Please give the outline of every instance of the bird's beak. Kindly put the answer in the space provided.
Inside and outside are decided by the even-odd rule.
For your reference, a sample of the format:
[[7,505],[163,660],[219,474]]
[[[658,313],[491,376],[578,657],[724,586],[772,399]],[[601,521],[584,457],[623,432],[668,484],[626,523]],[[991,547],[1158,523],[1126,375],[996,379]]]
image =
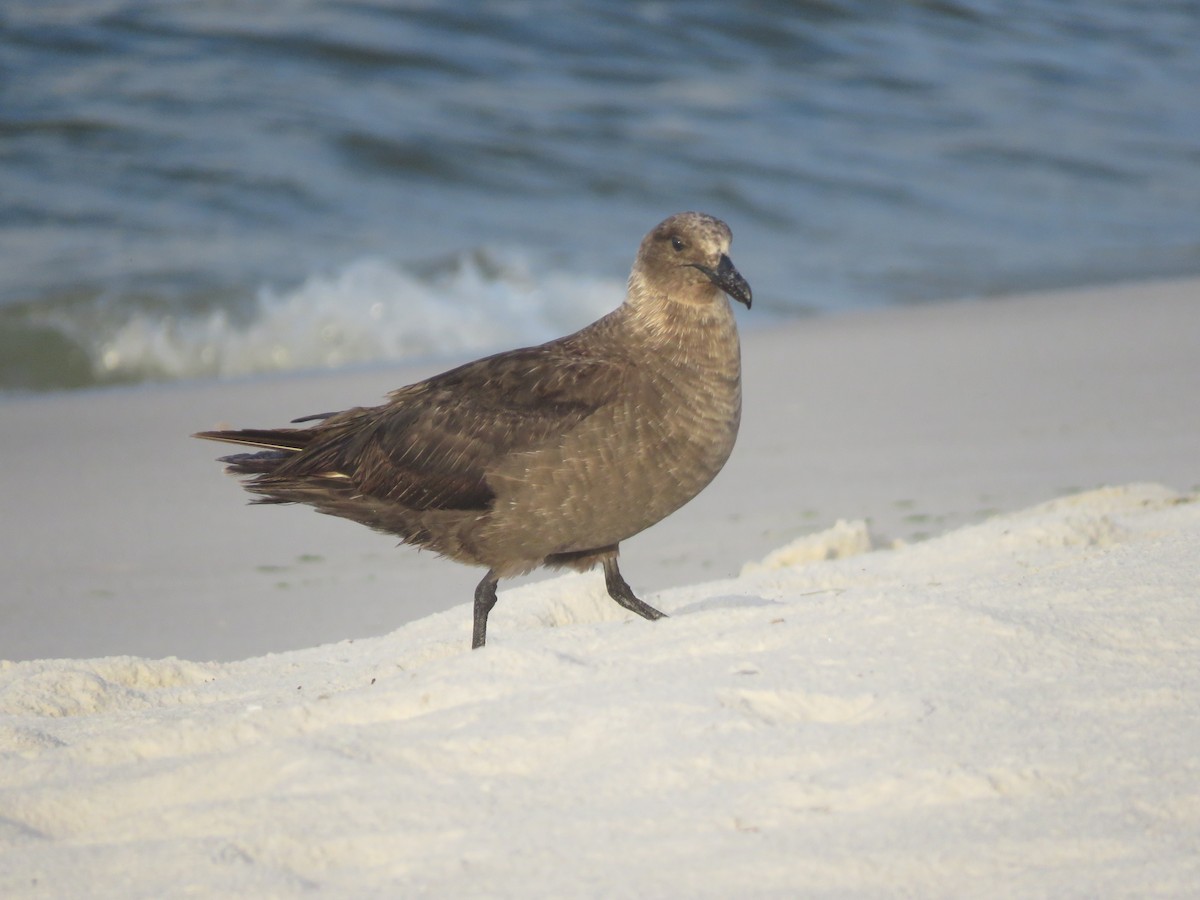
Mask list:
[[696,264],[692,264],[702,272],[718,287],[735,300],[742,303],[749,309],[752,302],[752,294],[750,286],[737,270],[727,255],[722,254],[718,266],[714,269]]

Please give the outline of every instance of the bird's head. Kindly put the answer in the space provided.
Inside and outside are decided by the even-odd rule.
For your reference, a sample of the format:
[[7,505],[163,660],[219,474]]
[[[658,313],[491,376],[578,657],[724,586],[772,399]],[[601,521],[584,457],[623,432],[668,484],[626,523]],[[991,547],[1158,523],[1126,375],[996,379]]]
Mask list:
[[631,276],[631,291],[635,288],[685,303],[702,304],[718,301],[721,291],[750,308],[752,300],[751,288],[734,266],[728,255],[732,237],[729,227],[719,219],[699,212],[683,212],[667,218],[646,235],[641,244]]

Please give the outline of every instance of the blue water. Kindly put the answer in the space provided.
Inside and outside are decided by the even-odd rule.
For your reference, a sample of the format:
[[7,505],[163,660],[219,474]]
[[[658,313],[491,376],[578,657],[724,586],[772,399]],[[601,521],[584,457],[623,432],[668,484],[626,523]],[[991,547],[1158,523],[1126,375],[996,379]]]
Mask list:
[[205,377],[485,350],[542,340],[583,324],[618,302],[639,237],[668,213],[695,207],[727,219],[735,233],[734,257],[767,317],[1200,271],[1200,3],[1052,0],[811,0],[807,2],[586,2],[315,0],[6,0],[0,7],[0,388],[67,388],[114,381]]

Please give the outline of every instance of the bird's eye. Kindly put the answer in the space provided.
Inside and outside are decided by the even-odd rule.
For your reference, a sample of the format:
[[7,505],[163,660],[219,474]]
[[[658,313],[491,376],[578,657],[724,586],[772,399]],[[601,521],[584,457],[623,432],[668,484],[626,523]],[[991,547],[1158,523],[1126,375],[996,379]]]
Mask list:
[[683,250],[685,245],[682,239],[677,236],[673,236],[671,240],[672,245],[675,251],[678,252]]

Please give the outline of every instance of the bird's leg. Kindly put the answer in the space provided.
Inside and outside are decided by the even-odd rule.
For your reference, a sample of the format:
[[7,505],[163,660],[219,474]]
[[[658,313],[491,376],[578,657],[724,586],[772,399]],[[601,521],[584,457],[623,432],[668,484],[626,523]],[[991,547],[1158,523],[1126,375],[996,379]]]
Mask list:
[[485,646],[488,614],[497,602],[496,590],[498,579],[493,570],[489,570],[476,588],[474,596],[474,624],[472,642],[472,650]]
[[615,553],[603,558],[603,563],[607,592],[621,606],[649,620],[653,620],[665,617],[665,614],[648,605],[636,596],[620,574],[617,561],[617,557]]

